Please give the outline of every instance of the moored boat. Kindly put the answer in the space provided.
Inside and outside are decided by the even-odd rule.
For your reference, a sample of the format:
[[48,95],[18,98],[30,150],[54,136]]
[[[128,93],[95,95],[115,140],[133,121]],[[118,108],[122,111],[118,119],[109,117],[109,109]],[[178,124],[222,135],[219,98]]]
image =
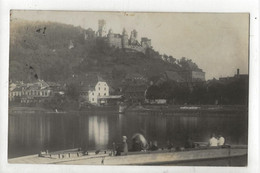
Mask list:
[[[126,155],[117,156],[113,156],[110,151],[95,151],[82,154],[80,150],[67,151],[62,154],[65,157],[58,157],[58,155],[62,153],[58,152],[53,152],[51,156],[47,154],[43,157],[37,157],[36,155],[31,157],[34,161],[34,163],[65,164],[74,164],[97,165],[157,165],[172,164],[181,162],[185,163],[194,161],[198,162],[202,162],[206,160],[223,159],[228,159],[243,156],[247,157],[247,146],[243,145],[237,146],[215,147],[201,147],[193,149],[186,149],[178,151],[165,149],[163,150],[152,151],[130,152]],[[27,162],[28,156],[23,158],[9,159],[9,163],[22,163]],[[74,153],[74,157],[68,157],[69,153]]]
[[[184,162],[199,161],[214,159],[229,158],[241,156],[246,156],[247,154],[247,147],[245,146],[230,146],[232,147],[224,148],[215,147],[207,148],[203,148],[188,150],[179,151],[165,150],[154,151],[140,152],[132,152],[134,153],[129,152],[128,155],[111,157],[112,156],[106,156],[108,157],[103,156],[99,158],[92,159],[91,164],[100,165],[98,164],[107,165],[162,165],[172,163]],[[89,162],[85,162],[86,165]]]

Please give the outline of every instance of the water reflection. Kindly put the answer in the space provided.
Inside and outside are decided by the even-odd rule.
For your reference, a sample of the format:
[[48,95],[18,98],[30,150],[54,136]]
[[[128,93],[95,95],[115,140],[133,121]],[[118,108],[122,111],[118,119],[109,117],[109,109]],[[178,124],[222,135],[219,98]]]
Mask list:
[[97,148],[104,148],[108,145],[109,137],[109,127],[107,119],[107,117],[90,116],[89,119],[88,123],[89,129],[88,133],[89,139],[90,141],[94,142],[94,146]]
[[105,112],[100,113],[92,112],[84,112],[76,114],[29,114],[25,115],[17,114],[11,114],[9,117],[9,136],[8,147],[9,153],[8,157],[14,157],[24,155],[35,154],[44,149],[51,151],[73,148],[80,147],[90,150],[111,148],[113,142],[120,143],[123,135],[128,137],[128,146],[131,146],[131,137],[136,133],[141,133],[149,141],[158,140],[158,146],[164,146],[168,141],[172,142],[175,146],[182,146],[188,136],[193,138],[196,141],[207,141],[211,133],[221,134],[225,137],[227,142],[231,144],[247,144],[247,116],[242,114],[234,116],[225,115],[217,116],[209,116],[183,115],[177,116],[155,115],[139,115],[134,113],[120,114]]

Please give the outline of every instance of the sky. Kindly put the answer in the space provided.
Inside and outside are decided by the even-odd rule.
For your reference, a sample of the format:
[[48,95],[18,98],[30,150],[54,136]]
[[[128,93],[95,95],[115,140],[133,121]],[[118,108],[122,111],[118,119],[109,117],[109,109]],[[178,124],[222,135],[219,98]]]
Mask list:
[[177,59],[184,57],[191,59],[206,73],[206,79],[219,78],[219,77],[234,76],[236,69],[240,69],[240,74],[248,74],[248,57],[249,52],[248,48],[249,34],[249,14],[245,13],[135,13],[113,12],[91,12],[69,11],[25,11],[12,11],[11,20],[17,20],[22,19],[36,21],[50,21],[80,26],[85,29],[90,28],[97,30],[98,26],[98,20],[102,19],[106,20],[106,25],[107,31],[111,28],[114,33],[122,33],[123,28],[127,29],[128,35],[134,29],[137,29],[139,42],[141,37],[147,37],[151,39],[153,48],[161,54],[171,55]]

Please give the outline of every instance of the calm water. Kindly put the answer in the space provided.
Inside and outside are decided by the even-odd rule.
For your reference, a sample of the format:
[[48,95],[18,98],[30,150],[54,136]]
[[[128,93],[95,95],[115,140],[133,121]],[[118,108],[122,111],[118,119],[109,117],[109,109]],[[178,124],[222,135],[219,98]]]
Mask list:
[[140,114],[134,113],[119,114],[114,112],[87,112],[59,114],[13,114],[9,115],[9,137],[8,146],[9,158],[25,155],[35,154],[42,150],[47,149],[51,151],[74,148],[78,147],[87,148],[87,150],[102,149],[112,148],[112,142],[120,143],[122,136],[127,136],[129,145],[131,147],[131,138],[134,133],[142,133],[148,141],[158,140],[158,145],[162,147],[166,145],[167,141],[171,141],[176,146],[183,146],[188,135],[196,141],[208,141],[209,137],[211,133],[222,134],[226,139],[227,143],[232,144],[247,144],[247,113],[203,113],[207,115],[180,113],[176,115]]

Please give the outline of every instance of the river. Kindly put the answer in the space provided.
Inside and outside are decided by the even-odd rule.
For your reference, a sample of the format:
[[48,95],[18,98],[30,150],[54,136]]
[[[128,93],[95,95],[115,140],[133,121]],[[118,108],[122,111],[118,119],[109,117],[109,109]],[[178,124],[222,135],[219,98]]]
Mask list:
[[112,142],[120,143],[123,136],[127,136],[129,148],[131,145],[131,138],[134,133],[142,133],[148,141],[158,141],[158,147],[165,147],[167,142],[171,142],[175,147],[184,145],[187,137],[191,137],[194,141],[203,142],[208,141],[211,133],[220,134],[224,136],[228,144],[247,144],[248,128],[247,124],[248,120],[247,115],[244,111],[232,113],[233,112],[219,112],[219,113],[208,111],[203,114],[189,113],[184,111],[177,114],[144,113],[144,114],[135,112],[122,114],[110,111],[90,111],[86,112],[56,113],[30,113],[24,114],[18,113],[9,115],[8,144],[8,158],[12,158],[32,154],[36,154],[43,150],[53,151],[80,147],[89,150],[107,149],[112,148]]

